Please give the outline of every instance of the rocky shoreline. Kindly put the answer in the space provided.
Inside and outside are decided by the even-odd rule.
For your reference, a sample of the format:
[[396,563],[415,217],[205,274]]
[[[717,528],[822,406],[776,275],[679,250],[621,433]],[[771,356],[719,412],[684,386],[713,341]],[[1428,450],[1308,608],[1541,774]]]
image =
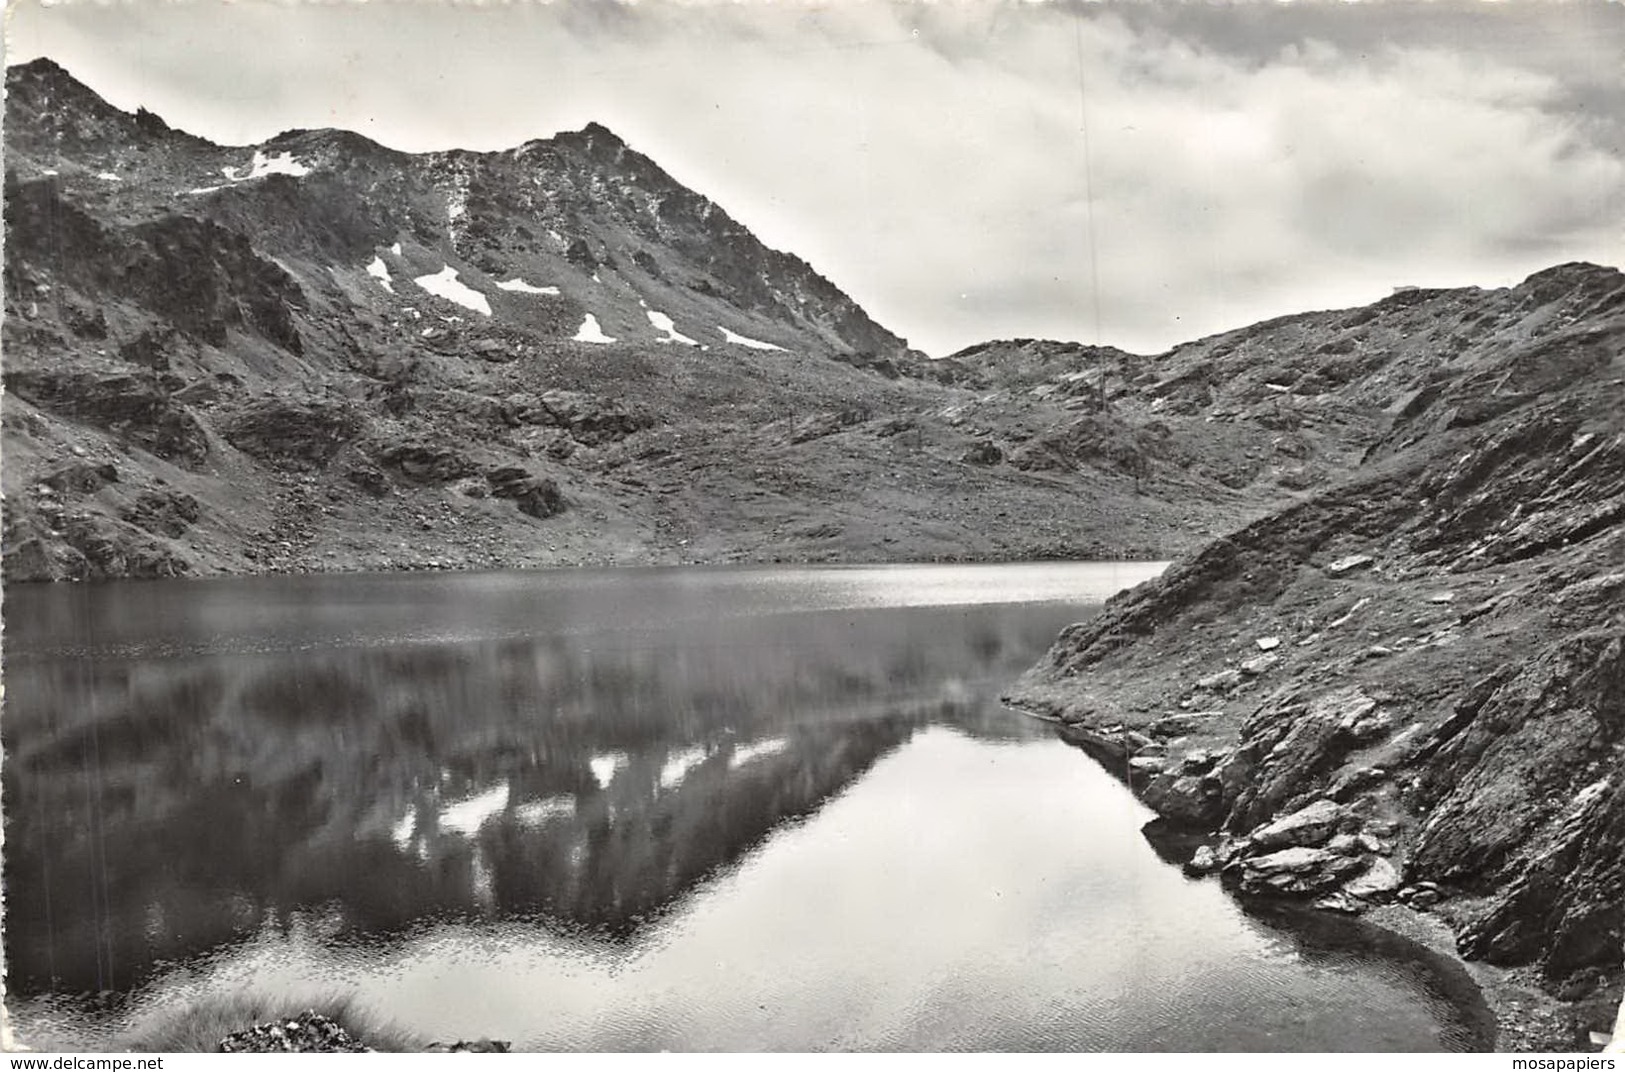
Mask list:
[[1445,449],[1392,459],[1366,478],[1245,527],[1109,603],[1099,617],[1069,628],[1008,699],[1022,709],[1060,722],[1062,736],[1091,753],[1169,823],[1212,839],[1189,863],[1193,871],[1217,874],[1245,897],[1286,897],[1345,913],[1394,903],[1446,924],[1461,958],[1509,970],[1566,1007],[1507,1034],[1510,1046],[1582,1051],[1610,1030],[1620,996],[1625,920],[1625,592],[1625,526],[1588,520],[1625,502],[1625,436],[1612,398],[1575,392],[1566,406],[1549,405],[1486,433],[1448,438]]
[[[1166,859],[1171,854],[1189,877],[1220,880],[1230,895],[1255,908],[1303,904],[1325,913],[1362,916],[1366,923],[1415,942],[1461,967],[1479,988],[1494,1018],[1497,1052],[1591,1051],[1612,1020],[1609,981],[1600,980],[1591,1001],[1569,1002],[1551,993],[1530,969],[1499,967],[1463,957],[1448,920],[1434,911],[1445,895],[1438,884],[1427,880],[1407,882],[1394,861],[1396,822],[1368,817],[1330,798],[1320,798],[1241,835],[1225,833],[1200,818],[1213,798],[1201,788],[1225,777],[1234,750],[1197,748],[1172,762],[1157,738],[1118,726],[1099,728],[1061,718],[1041,706],[1006,697],[1011,707],[1056,726],[1058,737],[1080,749],[1157,813],[1155,838]],[[1621,990],[1621,979],[1614,977],[1611,990]]]
[[1625,277],[1587,269],[1558,269],[1531,280],[1519,310],[1525,330],[1435,361],[1414,392],[1397,395],[1389,423],[1347,480],[1223,536],[1064,632],[1008,698],[1023,709],[1051,718],[1170,823],[1212,839],[1189,866],[1219,876],[1245,897],[1285,897],[1331,910],[1421,912],[1444,923],[1462,960],[1501,969],[1562,1005],[1558,1014],[1530,1013],[1537,1026],[1507,1032],[1508,1047],[1589,1050],[1610,1031],[1620,998],[1625,922],[1625,470]]

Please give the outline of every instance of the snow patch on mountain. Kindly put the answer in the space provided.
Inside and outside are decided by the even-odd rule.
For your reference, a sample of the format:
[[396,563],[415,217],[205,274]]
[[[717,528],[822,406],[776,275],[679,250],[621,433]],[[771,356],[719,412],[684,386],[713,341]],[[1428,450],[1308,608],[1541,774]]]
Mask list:
[[612,343],[616,341],[613,337],[609,337],[603,332],[595,315],[588,313],[576,334],[573,337],[573,341],[603,344]]
[[400,243],[396,242],[389,247],[392,254],[398,257],[402,255],[402,248]]
[[447,265],[438,273],[416,277],[412,280],[424,290],[487,316],[493,312],[486,296],[457,280],[458,271]]
[[105,181],[118,182],[122,182],[122,177],[112,172],[107,171],[97,172],[96,177]]
[[557,296],[561,293],[557,286],[535,286],[517,277],[512,279],[498,282],[496,286],[504,291],[552,296]]
[[392,280],[387,267],[380,257],[375,256],[371,262],[365,267],[368,274],[378,279],[381,285],[390,292],[394,293]]
[[651,324],[657,329],[665,333],[665,337],[657,340],[664,343],[675,343],[692,346],[698,345],[697,341],[677,331],[674,322],[667,314],[654,310],[647,310],[646,315]]
[[447,194],[446,209],[448,221],[454,222],[465,216],[467,211],[468,193],[466,187],[458,184]]
[[301,178],[311,173],[311,168],[297,160],[289,152],[268,156],[261,151],[255,150],[250,166],[246,170],[230,166],[222,167],[221,171],[228,180],[234,183],[259,179],[274,174],[282,174]]
[[727,328],[719,326],[719,330],[723,336],[725,341],[731,344],[743,346],[753,349],[784,352],[785,348],[741,335],[731,331]]

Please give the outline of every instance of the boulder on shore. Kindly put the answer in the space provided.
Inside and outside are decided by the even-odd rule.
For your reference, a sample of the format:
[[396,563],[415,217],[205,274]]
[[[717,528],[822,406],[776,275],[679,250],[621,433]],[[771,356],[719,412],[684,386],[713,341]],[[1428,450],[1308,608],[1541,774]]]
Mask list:
[[1318,800],[1289,814],[1258,827],[1249,835],[1255,846],[1264,851],[1291,847],[1321,846],[1349,822],[1350,815],[1346,807],[1329,800]]
[[1259,856],[1247,857],[1240,864],[1240,884],[1243,891],[1250,894],[1281,894],[1303,896],[1323,893],[1339,885],[1362,866],[1360,862],[1325,849],[1296,846]]

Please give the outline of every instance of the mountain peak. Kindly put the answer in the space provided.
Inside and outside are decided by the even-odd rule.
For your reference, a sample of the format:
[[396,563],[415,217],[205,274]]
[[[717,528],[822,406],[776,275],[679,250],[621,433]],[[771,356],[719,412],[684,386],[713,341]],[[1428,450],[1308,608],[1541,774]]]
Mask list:
[[48,57],[42,56],[30,61],[7,66],[7,78],[20,77],[73,77],[62,66]]
[[[340,129],[288,129],[255,146],[219,147],[170,128],[145,108],[133,116],[106,102],[51,60],[42,59],[11,69],[5,147],[42,173],[72,174],[94,201],[108,194],[161,215],[177,204],[184,215],[212,218],[271,255],[332,258],[334,270],[348,270],[411,235],[424,253],[422,262],[382,264],[373,273],[414,271],[413,279],[452,269],[495,294],[499,317],[515,317],[550,337],[570,337],[591,314],[615,339],[659,338],[658,317],[688,317],[689,336],[726,341],[720,329],[786,349],[868,358],[899,354],[907,344],[871,320],[854,301],[796,257],[768,249],[708,199],[688,189],[599,121],[500,153],[403,153]],[[502,293],[496,280],[528,281],[543,293],[521,302]],[[258,182],[278,175],[296,177],[321,175],[315,183]],[[315,291],[333,286],[325,276],[305,282]],[[483,313],[494,294],[479,292],[477,306]]]
[[614,144],[625,145],[625,141],[607,127],[595,121],[590,121],[581,129],[580,134],[589,138],[606,140]]
[[608,128],[593,120],[578,131],[561,132],[550,139],[554,145],[580,152],[588,158],[614,164],[632,149],[624,140]]
[[1619,270],[1590,263],[1577,261],[1561,264],[1532,274],[1514,289],[1539,302],[1562,300],[1588,302],[1610,295],[1617,297],[1625,278]]
[[20,93],[32,97],[42,94],[50,96],[66,95],[86,102],[93,101],[105,109],[115,110],[87,86],[54,60],[47,57],[41,57],[5,68],[8,95]]
[[34,150],[54,155],[63,151],[82,152],[124,142],[169,138],[173,132],[157,115],[142,107],[133,115],[113,105],[55,61],[44,56],[6,69],[6,147],[9,152]]

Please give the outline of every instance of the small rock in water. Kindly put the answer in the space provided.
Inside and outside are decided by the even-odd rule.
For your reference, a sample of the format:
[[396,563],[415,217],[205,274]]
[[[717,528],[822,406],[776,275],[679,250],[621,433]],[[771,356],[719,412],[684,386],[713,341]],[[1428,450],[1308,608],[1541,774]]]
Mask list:
[[1218,869],[1222,865],[1213,846],[1209,845],[1201,845],[1195,852],[1183,868],[1186,873],[1195,876],[1206,875]]
[[512,1045],[507,1041],[483,1038],[476,1041],[459,1041],[451,1044],[441,1043],[434,1043],[428,1048],[429,1052],[453,1053],[460,1052],[487,1053],[509,1053]]
[[229,1035],[220,1041],[218,1051],[228,1053],[257,1053],[370,1052],[367,1047],[354,1038],[337,1022],[313,1011],[306,1011],[297,1018],[275,1023],[261,1023]]

